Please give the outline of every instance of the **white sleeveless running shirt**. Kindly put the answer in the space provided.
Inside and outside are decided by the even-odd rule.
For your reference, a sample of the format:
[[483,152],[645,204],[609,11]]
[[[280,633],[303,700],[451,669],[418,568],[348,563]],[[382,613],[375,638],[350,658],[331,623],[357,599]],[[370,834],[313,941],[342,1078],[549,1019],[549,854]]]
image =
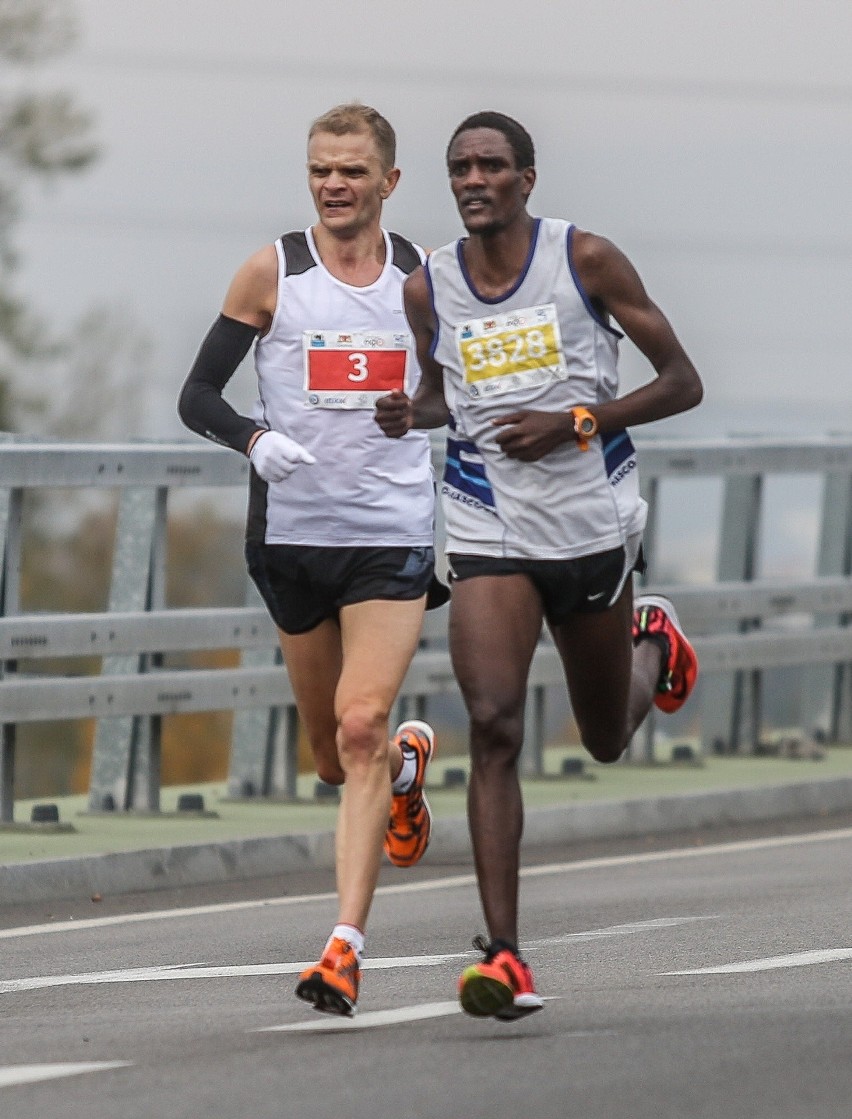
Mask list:
[[285,235],[276,242],[279,268],[277,304],[269,332],[255,343],[255,363],[260,394],[252,416],[256,422],[293,438],[317,457],[315,465],[300,465],[284,482],[267,485],[252,472],[247,538],[268,543],[331,546],[429,546],[433,545],[434,485],[428,433],[411,431],[400,439],[387,439],[374,420],[374,399],[397,386],[413,394],[420,375],[401,299],[404,280],[425,258],[422,248],[385,231],[386,261],[380,277],[368,287],[353,287],[334,277],[323,265],[310,230]]
[[590,406],[614,398],[618,389],[617,356],[620,333],[598,314],[574,273],[571,260],[572,224],[558,219],[536,219],[529,257],[514,289],[498,299],[482,298],[475,290],[464,263],[460,240],[432,252],[426,266],[438,329],[432,353],[444,370],[445,395],[451,414],[445,472],[441,490],[449,553],[548,560],[573,558],[618,547],[644,528],[647,506],[639,494],[635,449],[626,431],[593,438],[585,452],[574,442],[562,445],[537,462],[527,463],[508,458],[498,447],[493,419],[521,409],[563,412],[576,405]]

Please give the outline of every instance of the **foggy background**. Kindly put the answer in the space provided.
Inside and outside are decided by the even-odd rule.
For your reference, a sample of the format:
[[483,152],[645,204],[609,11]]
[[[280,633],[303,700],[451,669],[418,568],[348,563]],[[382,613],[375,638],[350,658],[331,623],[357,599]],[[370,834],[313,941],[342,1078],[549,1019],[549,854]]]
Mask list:
[[[852,83],[849,65],[852,7],[846,0],[802,4],[786,0],[655,0],[508,4],[435,0],[427,5],[373,0],[369,3],[188,0],[76,0],[80,39],[70,54],[39,70],[39,82],[68,89],[93,113],[102,158],[80,177],[30,192],[16,240],[23,260],[18,288],[55,323],[70,322],[95,303],[126,313],[151,343],[140,369],[143,397],[126,417],[126,435],[189,437],[175,415],[174,398],[237,267],[250,253],[290,228],[304,228],[314,217],[305,182],[305,134],[312,119],[337,102],[355,98],[378,107],[397,128],[402,179],[385,212],[385,224],[430,247],[460,233],[442,159],[454,126],[470,112],[491,107],[519,118],[536,140],[539,176],[530,207],[535,214],[561,216],[609,237],[627,252],[706,379],[706,404],[693,414],[654,425],[660,434],[748,431],[805,432],[852,426],[849,356],[852,339]],[[624,343],[622,365],[626,387],[648,376],[643,362]],[[242,408],[253,398],[252,375],[247,365],[231,397]]]

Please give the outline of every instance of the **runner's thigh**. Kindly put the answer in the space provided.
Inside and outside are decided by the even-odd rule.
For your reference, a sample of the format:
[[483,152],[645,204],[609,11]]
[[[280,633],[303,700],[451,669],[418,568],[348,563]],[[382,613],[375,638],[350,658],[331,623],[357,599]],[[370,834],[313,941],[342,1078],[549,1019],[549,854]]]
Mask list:
[[551,627],[551,632],[563,663],[573,712],[582,732],[590,730],[609,735],[620,734],[626,721],[632,665],[632,579],[628,580],[617,602],[606,610],[590,613],[574,613],[565,621]]
[[480,704],[506,711],[516,710],[523,704],[530,663],[541,632],[543,613],[539,594],[527,576],[518,574],[476,576],[453,582],[449,626],[450,648],[455,674],[469,710],[474,716]]
[[374,599],[342,607],[340,611],[340,622],[343,647],[343,660],[336,700],[338,715],[351,702],[362,699],[389,712],[395,701],[419,642],[425,606],[425,595],[419,599],[405,600]]
[[306,731],[314,757],[317,762],[324,760],[327,767],[337,765],[336,729],[337,725],[334,704],[342,663],[340,631],[336,622],[326,620],[307,633],[292,635],[279,630],[279,641],[296,701],[300,719]]

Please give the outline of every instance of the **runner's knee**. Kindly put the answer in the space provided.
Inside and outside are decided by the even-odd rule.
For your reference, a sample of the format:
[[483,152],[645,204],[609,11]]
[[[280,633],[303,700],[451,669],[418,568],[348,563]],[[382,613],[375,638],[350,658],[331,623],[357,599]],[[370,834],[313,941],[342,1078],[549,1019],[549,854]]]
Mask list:
[[584,747],[597,762],[604,764],[610,764],[618,761],[623,754],[629,743],[625,738],[612,735],[584,735],[582,739]]
[[315,767],[318,778],[326,784],[337,786],[342,785],[345,779],[345,775],[339,763],[335,761],[333,762],[323,758],[315,760]]
[[386,762],[389,748],[387,731],[389,711],[380,709],[370,702],[358,702],[350,705],[341,715],[338,730],[338,750],[342,767],[345,770],[349,764],[367,763],[382,759]]
[[307,732],[314,768],[318,777],[325,783],[331,785],[340,785],[344,782],[345,776],[340,764],[336,734],[336,723],[330,726],[324,721],[322,727],[308,725],[304,728]]
[[521,750],[523,738],[523,714],[514,708],[508,709],[503,705],[487,699],[472,704],[469,711],[471,738],[471,753],[474,761],[514,762]]

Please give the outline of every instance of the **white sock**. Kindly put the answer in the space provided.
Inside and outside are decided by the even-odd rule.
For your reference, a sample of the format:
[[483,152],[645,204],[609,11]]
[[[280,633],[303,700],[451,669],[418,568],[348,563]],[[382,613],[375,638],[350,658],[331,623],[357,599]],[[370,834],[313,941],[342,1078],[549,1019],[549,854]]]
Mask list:
[[402,766],[399,773],[392,783],[392,793],[396,795],[407,792],[410,788],[415,777],[417,769],[417,757],[415,751],[406,751],[403,747],[402,752]]
[[363,932],[353,925],[347,924],[336,924],[329,938],[329,943],[334,938],[340,938],[346,940],[353,947],[360,962],[364,952],[365,944],[365,936]]

